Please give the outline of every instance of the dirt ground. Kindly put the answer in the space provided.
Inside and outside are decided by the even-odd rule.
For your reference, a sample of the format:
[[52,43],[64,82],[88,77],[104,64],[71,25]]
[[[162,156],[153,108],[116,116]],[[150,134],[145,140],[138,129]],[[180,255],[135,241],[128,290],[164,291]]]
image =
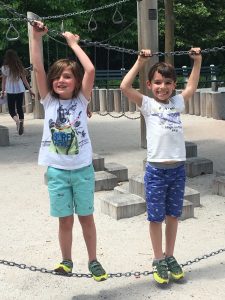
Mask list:
[[[23,136],[18,136],[15,125],[8,114],[0,114],[0,124],[9,127],[10,147],[0,147],[0,189],[1,193],[0,202],[1,217],[0,222],[0,300],[51,300],[99,300],[103,299],[112,300],[183,299],[225,299],[225,251],[185,267],[186,276],[182,282],[176,283],[172,281],[164,287],[158,287],[150,276],[113,277],[104,282],[98,283],[91,278],[72,278],[57,276],[6,265],[1,262],[5,260],[40,268],[51,269],[61,260],[57,237],[58,220],[49,216],[49,207],[47,187],[44,183],[44,176],[45,168],[37,165],[37,160],[42,131],[43,120],[34,119],[32,114],[26,115],[25,132]],[[198,156],[213,160],[214,174],[204,175],[187,180],[187,186],[198,190],[201,194],[201,207],[195,208],[195,217],[184,221],[180,221],[175,254],[179,262],[183,263],[225,247],[225,197],[212,195],[212,183],[216,171],[225,169],[225,122],[196,116],[182,115],[185,139],[196,143],[198,147]],[[100,203],[102,199],[112,192],[95,192],[95,217],[98,236],[98,258],[109,273],[144,271],[151,271],[152,253],[148,230],[148,223],[144,214],[131,218],[117,221],[100,212]],[[117,162],[126,166],[130,176],[142,171],[142,162],[146,155],[146,150],[140,147],[140,120],[129,120],[125,118],[115,119],[94,114],[88,123],[94,152],[104,156],[106,162]],[[88,273],[87,262],[87,255],[80,227],[76,219],[74,227],[74,241],[73,246],[75,273]]]

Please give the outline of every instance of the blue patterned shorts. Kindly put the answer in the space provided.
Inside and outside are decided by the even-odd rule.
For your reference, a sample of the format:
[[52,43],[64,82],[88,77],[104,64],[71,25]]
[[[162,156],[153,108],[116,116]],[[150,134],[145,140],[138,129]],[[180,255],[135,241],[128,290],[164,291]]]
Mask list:
[[185,186],[185,181],[186,177],[185,172],[185,167],[183,163],[180,166],[172,168],[159,168],[153,167],[150,163],[146,163],[146,170],[144,178],[146,198],[147,212],[148,216],[148,220],[154,222],[162,222],[165,218],[166,215],[174,217],[180,217],[182,213],[183,202]]

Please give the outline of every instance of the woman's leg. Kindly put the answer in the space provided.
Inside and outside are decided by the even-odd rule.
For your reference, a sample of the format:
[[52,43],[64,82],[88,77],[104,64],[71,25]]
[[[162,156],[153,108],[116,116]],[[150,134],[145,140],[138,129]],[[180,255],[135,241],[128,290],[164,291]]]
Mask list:
[[18,93],[20,94],[15,94],[16,100],[16,105],[17,113],[19,117],[19,120],[22,121],[24,120],[23,104],[24,97],[24,93]]
[[7,96],[8,106],[9,113],[12,118],[13,118],[16,123],[20,122],[19,121],[19,119],[16,112],[16,99],[15,94],[9,94],[8,92]]

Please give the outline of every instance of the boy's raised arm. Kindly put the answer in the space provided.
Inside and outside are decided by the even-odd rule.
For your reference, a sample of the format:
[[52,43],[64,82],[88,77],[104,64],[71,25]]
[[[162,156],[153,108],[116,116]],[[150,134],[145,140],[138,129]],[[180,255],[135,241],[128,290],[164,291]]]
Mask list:
[[131,101],[135,103],[139,106],[141,106],[142,102],[142,94],[132,87],[132,85],[136,77],[139,72],[144,66],[145,64],[148,60],[151,54],[151,51],[149,50],[142,50],[141,53],[141,55],[139,55],[137,60],[133,66],[130,70],[125,76],[122,81],[120,87],[124,95]]
[[200,75],[201,66],[202,58],[201,53],[200,55],[201,49],[199,48],[191,48],[190,51],[190,56],[194,61],[193,67],[189,78],[185,89],[182,92],[183,98],[184,96],[184,100],[188,100],[192,97],[198,86],[199,79]]

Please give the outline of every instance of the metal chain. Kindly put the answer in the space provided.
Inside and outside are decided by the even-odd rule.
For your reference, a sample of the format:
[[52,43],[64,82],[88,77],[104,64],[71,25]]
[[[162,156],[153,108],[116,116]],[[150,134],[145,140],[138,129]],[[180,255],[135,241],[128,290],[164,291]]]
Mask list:
[[[49,16],[41,17],[42,20],[63,19],[79,15],[90,14],[94,13],[95,12],[110,8],[118,5],[121,4],[131,1],[132,0],[122,0],[120,1],[92,9],[81,11],[65,14],[57,15],[53,16]],[[19,17],[17,18],[0,18],[0,21],[10,22],[15,21],[24,21]],[[7,10],[12,9],[10,10],[14,10],[12,8],[6,5],[1,1],[0,0],[0,4]],[[22,15],[24,19],[24,15],[20,14],[21,17]]]
[[[50,274],[54,275],[70,277],[83,278],[91,278],[92,274],[77,273],[73,273],[64,275],[58,273],[53,270],[48,270],[45,268],[40,268],[33,266],[28,266],[25,264],[21,264],[10,261],[4,260],[0,260],[0,264],[7,266],[16,267],[20,268],[21,269],[27,269],[34,272],[38,272]],[[137,278],[140,278],[140,276],[147,276],[154,273],[152,272],[154,271],[146,271],[142,272],[136,271],[134,272],[129,272],[121,273],[123,272],[113,273],[108,273],[109,278],[122,277],[129,277],[133,276]],[[225,252],[225,248],[223,248],[216,251],[214,251],[208,254],[206,254],[200,257],[198,257],[192,260],[190,260],[183,264],[181,264],[182,267],[192,265],[190,264],[196,263],[208,258],[222,253]]]
[[113,118],[117,119],[123,117],[123,116],[127,118],[128,119],[133,120],[140,119],[140,115],[136,117],[132,117],[128,116],[125,112],[120,113],[122,114],[116,115],[109,112],[102,113],[99,111],[96,113],[101,116],[106,116],[108,115]]
[[[101,47],[106,49],[109,50],[114,50],[114,51],[126,53],[132,55],[139,55],[141,51],[139,51],[131,49],[122,48],[124,47],[113,46],[109,44],[105,44],[97,41],[89,41],[85,39],[86,40],[80,40],[80,42],[87,46]],[[21,20],[30,23],[33,27],[34,23],[34,20],[26,17],[24,14],[19,13],[11,7],[5,5],[1,0],[0,3],[7,10],[12,14],[17,15]],[[165,56],[172,56],[189,55],[190,51],[188,50],[186,51],[181,51],[161,52],[156,52],[152,53],[152,56],[160,56],[158,57]],[[225,46],[211,48],[209,48],[201,50],[201,53],[204,54],[215,53],[219,51],[225,51]],[[50,29],[48,29],[48,33],[51,33],[55,35],[61,36],[63,37],[62,33],[56,30]],[[124,2],[131,1],[129,0],[122,0],[121,3]],[[119,3],[119,2],[115,3],[113,4],[115,5]]]

